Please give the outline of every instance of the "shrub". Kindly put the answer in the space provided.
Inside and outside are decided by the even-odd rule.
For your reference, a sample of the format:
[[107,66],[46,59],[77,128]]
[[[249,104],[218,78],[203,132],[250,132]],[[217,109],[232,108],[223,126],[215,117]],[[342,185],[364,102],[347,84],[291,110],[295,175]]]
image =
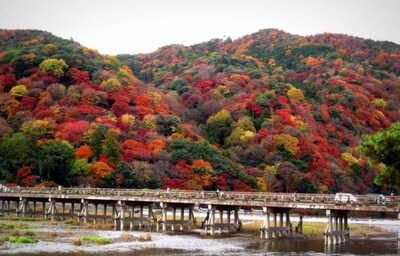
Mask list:
[[12,237],[9,237],[8,241],[12,243],[17,243],[18,239],[18,238],[14,236],[10,236]]
[[113,241],[111,239],[103,237],[91,236],[85,236],[81,239],[84,241],[87,241],[96,243],[101,244],[109,244]]
[[142,242],[147,241],[152,241],[152,236],[149,234],[144,234],[146,235],[142,235],[137,238],[137,240]]
[[9,237],[8,241],[12,243],[34,243],[39,241],[37,239],[33,239],[23,236],[18,237],[14,236],[10,236],[12,237]]
[[133,235],[129,232],[123,232],[121,235],[121,239],[128,241],[132,240],[133,239]]
[[73,245],[79,246],[82,245],[82,238],[80,237],[75,237],[73,241],[72,240]]

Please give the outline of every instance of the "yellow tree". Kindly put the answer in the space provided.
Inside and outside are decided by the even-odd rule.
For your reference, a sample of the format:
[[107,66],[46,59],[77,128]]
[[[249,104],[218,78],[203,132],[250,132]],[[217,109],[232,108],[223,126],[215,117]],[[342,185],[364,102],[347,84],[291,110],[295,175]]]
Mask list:
[[301,89],[295,88],[297,87],[291,87],[293,88],[289,89],[287,93],[290,98],[293,98],[298,100],[302,100],[304,99],[304,95]]
[[13,87],[12,88],[10,91],[10,95],[12,95],[14,97],[18,98],[28,95],[28,91],[25,86],[26,85],[17,85]]
[[40,65],[39,66],[42,72],[46,72],[51,73],[56,76],[58,77],[62,77],[64,75],[65,71],[68,67],[68,66],[64,60],[62,59],[47,59],[43,61],[42,61]]
[[298,152],[299,148],[299,140],[289,134],[281,134],[279,135],[275,135],[274,138],[274,144],[276,148],[283,146],[284,149],[288,151],[294,155]]

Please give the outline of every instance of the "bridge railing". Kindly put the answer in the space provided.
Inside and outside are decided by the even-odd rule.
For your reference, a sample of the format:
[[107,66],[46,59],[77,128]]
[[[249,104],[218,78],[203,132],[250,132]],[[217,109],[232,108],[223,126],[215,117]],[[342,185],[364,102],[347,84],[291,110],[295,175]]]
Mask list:
[[[270,201],[287,202],[338,203],[334,201],[335,195],[333,194],[316,194],[294,193],[251,192],[217,191],[198,191],[176,190],[169,190],[131,189],[97,188],[75,188],[53,187],[49,188],[31,187],[18,187],[6,188],[4,187],[0,189],[0,193],[18,194],[53,195],[75,195],[115,197],[115,196],[124,197],[139,197],[181,199],[206,199],[242,201]],[[354,204],[364,204],[368,201],[365,195],[354,195],[357,200]],[[395,197],[392,202],[400,202],[400,197]],[[347,202],[338,202],[342,204]]]

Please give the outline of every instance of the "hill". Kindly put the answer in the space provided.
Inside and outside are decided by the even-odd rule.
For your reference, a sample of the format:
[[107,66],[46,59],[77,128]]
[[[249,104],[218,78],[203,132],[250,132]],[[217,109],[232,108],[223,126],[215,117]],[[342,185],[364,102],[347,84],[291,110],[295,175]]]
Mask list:
[[283,31],[268,29],[234,40],[215,39],[193,46],[172,45],[163,47],[152,54],[104,56],[75,42],[58,38],[46,32],[30,30],[0,30],[0,135],[2,139],[0,147],[0,167],[2,180],[29,186],[59,184],[63,185],[141,188],[177,188],[186,189],[303,192],[322,192],[349,191],[361,193],[387,189],[375,185],[373,181],[379,171],[379,167],[373,167],[356,150],[364,134],[372,134],[400,120],[400,46],[389,42],[377,42],[344,35],[324,34],[306,37],[288,34]]

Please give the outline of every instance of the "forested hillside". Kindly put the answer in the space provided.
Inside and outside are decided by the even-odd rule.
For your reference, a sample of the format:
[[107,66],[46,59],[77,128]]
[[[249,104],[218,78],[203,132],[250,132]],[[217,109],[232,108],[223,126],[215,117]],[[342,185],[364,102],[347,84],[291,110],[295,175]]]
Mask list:
[[215,40],[192,46],[173,45],[164,47],[150,54],[104,56],[73,41],[59,38],[45,32],[33,30],[0,30],[0,179],[5,183],[14,183],[25,186],[80,186],[136,188],[174,188],[185,189],[302,192],[327,193],[341,191],[362,193],[385,190],[387,186],[377,186],[373,181],[383,166],[372,166],[356,149],[365,134],[372,134],[400,120],[400,46],[389,42],[377,42],[344,35],[326,34],[306,37],[288,34],[278,30],[265,30],[234,40]]

